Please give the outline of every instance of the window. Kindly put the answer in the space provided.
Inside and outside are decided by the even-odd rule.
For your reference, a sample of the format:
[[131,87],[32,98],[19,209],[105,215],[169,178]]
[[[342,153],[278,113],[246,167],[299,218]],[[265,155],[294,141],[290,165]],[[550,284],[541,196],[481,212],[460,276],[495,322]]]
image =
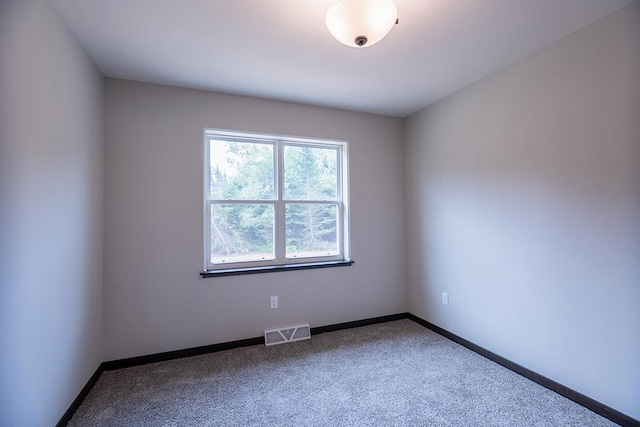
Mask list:
[[205,267],[207,271],[335,262],[349,260],[348,233],[348,179],[346,142],[296,138],[212,130],[205,130]]

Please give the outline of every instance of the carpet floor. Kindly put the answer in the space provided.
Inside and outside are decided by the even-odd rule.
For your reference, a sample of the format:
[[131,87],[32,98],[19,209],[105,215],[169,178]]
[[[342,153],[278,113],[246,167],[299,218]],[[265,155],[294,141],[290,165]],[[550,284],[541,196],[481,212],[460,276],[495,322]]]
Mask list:
[[615,424],[575,403],[409,320],[401,320],[376,325],[316,335],[309,340],[270,347],[255,346],[102,373],[97,383],[70,422],[71,426],[409,426],[611,426]]

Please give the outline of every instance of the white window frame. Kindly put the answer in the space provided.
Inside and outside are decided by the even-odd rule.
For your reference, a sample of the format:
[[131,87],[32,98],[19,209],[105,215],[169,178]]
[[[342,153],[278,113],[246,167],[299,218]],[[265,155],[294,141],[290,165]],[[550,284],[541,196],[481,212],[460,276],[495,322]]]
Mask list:
[[[350,239],[348,142],[344,141],[236,131],[219,129],[204,128],[204,183],[203,187],[204,215],[204,266],[206,271],[211,271],[294,265],[300,264],[329,263],[343,261],[351,262]],[[212,139],[273,144],[275,148],[274,170],[275,176],[275,200],[234,200],[212,199],[210,193],[210,143]],[[274,234],[275,258],[268,260],[214,263],[211,260],[211,206],[217,203],[250,203],[273,204],[275,217]],[[337,149],[338,160],[337,171],[338,179],[337,200],[284,200],[283,190],[284,146],[301,146]],[[337,204],[337,225],[338,255],[316,257],[286,258],[285,209],[287,203],[304,204]]]

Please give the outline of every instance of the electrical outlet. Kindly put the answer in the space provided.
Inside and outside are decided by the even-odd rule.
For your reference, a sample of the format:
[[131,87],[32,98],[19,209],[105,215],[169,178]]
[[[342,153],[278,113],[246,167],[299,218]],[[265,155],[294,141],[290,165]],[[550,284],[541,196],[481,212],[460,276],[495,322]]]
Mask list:
[[448,293],[444,292],[442,292],[442,304],[444,305],[448,305],[449,303]]
[[270,299],[270,309],[277,309],[278,307],[278,296],[271,296]]

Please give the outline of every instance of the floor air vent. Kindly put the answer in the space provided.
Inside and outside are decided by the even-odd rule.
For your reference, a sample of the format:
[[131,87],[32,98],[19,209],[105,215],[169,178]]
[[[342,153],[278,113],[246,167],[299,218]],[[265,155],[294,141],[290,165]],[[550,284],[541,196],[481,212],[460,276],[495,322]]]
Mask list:
[[308,339],[310,338],[310,329],[308,324],[301,325],[278,329],[265,330],[265,344],[267,346]]

